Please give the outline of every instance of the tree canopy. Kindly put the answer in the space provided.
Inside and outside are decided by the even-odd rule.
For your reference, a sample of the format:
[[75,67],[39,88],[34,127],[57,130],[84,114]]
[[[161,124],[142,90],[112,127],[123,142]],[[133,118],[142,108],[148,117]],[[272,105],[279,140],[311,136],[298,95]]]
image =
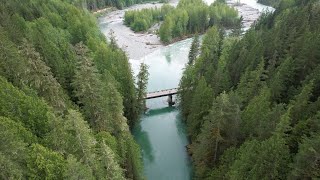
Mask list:
[[264,13],[251,29],[242,37],[222,35],[219,27],[212,27],[204,36],[200,55],[186,66],[183,76],[180,82],[180,92],[179,97],[183,116],[185,117],[189,135],[191,139],[189,151],[192,156],[196,179],[314,179],[319,178],[319,131],[320,123],[319,119],[320,101],[320,72],[319,29],[320,25],[319,16],[319,3],[313,0],[301,1],[283,0],[274,13]]
[[[85,1],[68,1],[54,0],[50,1],[34,0],[21,1],[17,0],[8,1],[0,0],[0,90],[0,179],[137,179],[143,179],[141,154],[139,147],[134,140],[129,129],[137,122],[140,112],[134,78],[126,54],[112,42],[108,42],[98,28],[95,18],[86,10],[75,6]],[[88,5],[98,4],[103,1],[87,1]],[[99,8],[105,5],[100,4]]]
[[179,39],[187,37],[191,34],[203,33],[210,27],[214,26],[214,25],[223,27],[229,29],[236,29],[241,28],[241,22],[242,20],[239,16],[237,10],[232,7],[228,6],[224,1],[217,1],[209,6],[201,0],[181,0],[176,8],[169,5],[164,5],[159,9],[144,9],[137,11],[136,10],[130,11],[126,11],[125,16],[124,23],[128,26],[135,31],[144,31],[148,30],[151,26],[158,22],[162,21],[160,27],[158,31],[159,36],[162,42],[166,43],[170,43],[175,39]]

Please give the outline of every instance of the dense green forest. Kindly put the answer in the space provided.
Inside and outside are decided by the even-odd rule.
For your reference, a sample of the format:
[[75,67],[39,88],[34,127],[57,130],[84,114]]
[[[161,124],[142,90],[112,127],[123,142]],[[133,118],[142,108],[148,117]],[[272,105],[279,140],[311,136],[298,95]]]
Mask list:
[[[142,108],[140,106],[143,102],[140,97],[142,92],[137,91],[128,60],[124,52],[116,46],[114,38],[108,43],[99,30],[95,18],[85,11],[67,2],[59,0],[44,1],[40,0],[0,0],[0,127],[0,179],[143,179],[141,158],[140,151],[129,130],[137,121]],[[143,87],[147,79],[145,75],[138,78]]]
[[124,21],[125,25],[129,26],[134,32],[144,31],[148,30],[151,26],[158,22],[163,21],[165,17],[169,12],[173,11],[174,7],[170,5],[166,4],[161,7],[162,8],[147,9],[127,11],[125,12]]
[[137,31],[144,31],[148,30],[151,26],[158,22],[163,21],[159,29],[159,35],[161,40],[165,43],[170,43],[176,38],[180,39],[187,36],[191,34],[199,33],[203,33],[211,26],[215,25],[230,29],[241,29],[241,23],[242,19],[239,16],[237,10],[227,5],[224,0],[217,1],[209,6],[201,0],[180,0],[177,8],[173,8],[173,7],[169,5],[165,5],[160,9],[145,9],[137,11],[135,10],[126,12],[124,21],[126,25],[131,27],[132,30]]
[[173,39],[178,38],[178,39],[190,34],[200,33],[204,33],[208,28],[214,25],[219,26],[230,29],[235,28],[241,28],[241,23],[242,19],[238,15],[237,10],[227,5],[224,0],[216,1],[209,6],[201,0],[180,0],[177,8],[166,16],[159,30],[159,35],[162,42],[168,43],[172,41]]
[[[209,29],[204,38],[201,46],[198,51],[197,43],[193,43],[193,47],[190,51],[189,60],[180,83],[180,102],[183,115],[186,120],[187,127],[191,142],[188,148],[193,160],[195,172],[195,179],[316,179],[320,177],[320,20],[320,3],[316,0],[283,0],[280,7],[273,14],[264,14],[256,24],[242,37],[225,37],[217,27]],[[200,56],[194,56],[200,51]]]
[[[154,0],[62,0],[64,1],[72,4],[78,7],[79,7],[90,10],[90,11],[94,11],[105,8],[111,7],[115,7],[119,9],[123,9],[124,7],[128,7],[135,4],[143,3],[152,1],[156,1]],[[166,2],[166,0],[159,0],[162,2]]]

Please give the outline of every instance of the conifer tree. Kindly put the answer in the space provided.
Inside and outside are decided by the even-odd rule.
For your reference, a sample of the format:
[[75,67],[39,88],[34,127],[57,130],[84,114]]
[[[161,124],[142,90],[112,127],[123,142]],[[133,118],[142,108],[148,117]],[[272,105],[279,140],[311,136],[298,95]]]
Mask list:
[[299,147],[299,151],[297,155],[295,157],[293,165],[293,169],[289,177],[293,179],[309,179],[318,178],[320,175],[320,168],[319,164],[320,152],[319,153],[320,145],[320,136],[318,132],[317,134],[313,134],[309,139],[305,137]]
[[95,179],[93,175],[92,170],[89,166],[78,161],[77,160],[73,155],[68,155],[67,159],[66,160],[66,168],[64,174],[64,178],[72,180],[84,179],[93,180]]
[[145,63],[141,63],[140,66],[140,70],[137,76],[137,94],[138,108],[140,113],[144,112],[144,111],[146,107],[146,101],[145,99],[147,91],[147,86],[149,73],[148,72],[148,67]]
[[167,43],[171,42],[172,38],[172,25],[173,27],[172,23],[173,23],[171,18],[170,16],[166,16],[165,20],[164,21],[159,30],[160,39],[165,43]]
[[241,130],[243,134],[244,137],[248,137],[252,136],[255,137],[264,138],[268,135],[276,128],[271,126],[275,124],[278,122],[273,122],[278,119],[271,119],[270,120],[269,115],[271,112],[270,105],[271,107],[270,100],[270,91],[267,87],[263,89],[262,88],[260,94],[252,99],[243,111],[241,117],[242,117]]
[[28,173],[27,177],[33,179],[43,179],[41,178],[45,177],[48,179],[59,179],[63,178],[63,176],[65,169],[66,163],[64,159],[60,154],[49,149],[39,144],[32,144],[29,149],[27,161]]
[[53,130],[50,133],[47,138],[48,144],[50,144],[52,148],[59,152],[66,154],[71,154],[75,157],[81,162],[92,168],[94,164],[93,160],[94,156],[94,146],[96,142],[90,129],[86,121],[85,121],[80,113],[74,110],[69,110],[67,116],[63,119],[56,119],[55,126]]
[[81,43],[76,45],[75,50],[79,61],[78,64],[78,68],[76,72],[75,71],[75,76],[74,80],[72,84],[74,89],[75,97],[79,100],[78,104],[82,107],[86,119],[93,128],[98,131],[104,130],[113,131],[112,123],[110,117],[108,113],[108,102],[104,100],[109,98],[104,96],[103,95],[103,84],[100,79],[100,75],[97,70],[92,61],[88,56],[88,50],[86,46]]
[[17,88],[0,76],[0,85],[1,89],[0,94],[0,116],[7,117],[15,121],[23,124],[23,126],[29,130],[35,135],[39,137],[44,137],[49,130],[50,125],[49,124],[49,119],[48,115],[49,111],[49,108],[45,102],[38,97],[32,94],[28,95],[23,92]]
[[36,141],[36,139],[31,132],[24,128],[21,124],[14,121],[8,118],[0,117],[0,179],[21,179],[26,176],[27,172],[27,168],[25,165],[25,160],[27,156],[27,146]]
[[212,97],[213,95],[211,87],[207,85],[206,80],[202,76],[199,81],[197,86],[195,88],[194,94],[190,107],[190,113],[188,117],[187,118],[187,127],[191,137],[193,141],[200,132],[200,128],[203,122],[204,122],[204,117],[209,114],[209,110],[212,104]]
[[[117,178],[112,173],[125,174],[127,178],[142,179],[142,173],[140,151],[130,133],[126,119],[123,115],[124,105],[126,110],[125,115],[133,121],[137,119],[137,112],[136,91],[132,74],[126,54],[118,48],[115,42],[108,43],[97,26],[96,21],[90,14],[70,4],[71,1],[49,1],[43,2],[39,0],[25,1],[14,0],[2,2],[0,20],[0,117],[1,140],[0,147],[0,179],[97,179],[101,177],[112,179]],[[112,150],[107,149],[105,155],[98,147],[92,131],[96,133],[103,132],[111,135],[103,139]],[[90,1],[91,7],[96,8],[104,3]],[[91,130],[84,120],[89,122],[92,128]],[[105,166],[115,171],[106,171]],[[98,177],[98,172],[103,174]],[[121,141],[123,146],[119,146]],[[112,153],[116,153],[113,158]]]
[[50,105],[58,112],[63,112],[64,109],[67,108],[67,98],[61,86],[53,76],[51,72],[49,67],[43,62],[41,57],[39,53],[34,49],[30,43],[24,40],[20,48],[19,53],[27,58],[25,66],[26,70],[22,72],[20,77],[21,85],[26,84],[30,86],[38,92],[39,96],[44,97],[46,101]]
[[97,155],[96,166],[98,166],[97,178],[99,179],[116,180],[124,180],[123,171],[115,160],[115,156],[111,149],[103,142],[101,142],[98,144],[97,151],[96,149]]
[[195,35],[190,48],[189,54],[188,58],[189,57],[188,65],[189,64],[190,65],[192,65],[199,54],[200,43],[199,40],[199,35],[197,34]]
[[214,100],[213,105],[208,116],[205,118],[205,122],[203,124],[201,133],[197,137],[196,143],[192,144],[194,163],[199,166],[196,172],[198,177],[203,177],[209,169],[213,167],[218,162],[219,158],[223,152],[225,150],[229,147],[237,144],[239,138],[240,110],[236,97],[229,97],[229,95],[223,92]]
[[230,179],[281,179],[285,179],[288,172],[289,154],[289,149],[284,140],[285,139],[274,136],[261,142],[254,140],[250,141],[246,141],[239,149],[238,156],[231,167],[228,175]]

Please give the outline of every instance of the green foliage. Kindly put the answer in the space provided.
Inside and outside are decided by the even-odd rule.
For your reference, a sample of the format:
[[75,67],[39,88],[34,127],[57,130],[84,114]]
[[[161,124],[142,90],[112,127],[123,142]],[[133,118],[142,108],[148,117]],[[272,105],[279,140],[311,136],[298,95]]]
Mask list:
[[179,102],[182,108],[181,110],[184,117],[187,117],[190,113],[191,107],[191,103],[194,93],[193,94],[194,89],[189,87],[193,87],[196,83],[196,77],[194,77],[194,67],[191,65],[187,65],[189,66],[186,66],[185,70],[179,84],[179,91],[182,92],[177,95],[179,100]]
[[95,165],[99,166],[99,170],[96,173],[97,179],[101,179],[120,180],[124,180],[123,171],[115,160],[114,155],[112,151],[104,142],[100,142],[98,147],[97,150],[96,149],[98,159],[97,160],[97,164]]
[[195,138],[200,132],[200,128],[202,125],[205,116],[208,115],[210,107],[211,107],[212,103],[212,95],[213,95],[211,87],[207,84],[205,79],[203,78],[205,77],[201,77],[199,81],[197,86],[195,87],[194,94],[190,107],[190,114],[187,118],[187,128],[189,132],[193,132],[192,133],[191,135],[190,133],[191,139],[195,139]]
[[40,145],[41,144],[32,144],[29,151],[29,155],[27,159],[27,165],[29,173],[28,172],[28,177],[32,179],[42,179],[44,178],[49,180],[50,179],[61,179],[63,176],[64,170],[66,163],[62,156],[60,154]]
[[199,40],[199,36],[200,35],[196,34],[192,42],[191,47],[190,49],[188,58],[189,58],[188,64],[191,65],[192,65],[199,54],[200,46]]
[[141,31],[145,31],[147,30],[156,23],[163,20],[169,12],[171,12],[174,8],[168,4],[164,4],[159,10],[158,8],[152,9],[146,9],[138,10],[126,11],[124,17],[124,23],[128,26],[134,31],[137,32]]
[[204,58],[207,64],[205,65],[213,64],[215,69],[217,68],[217,65],[221,49],[221,42],[222,40],[219,31],[217,27],[211,27],[207,32],[204,38],[202,43],[201,50],[203,52],[201,55],[202,58]]
[[92,171],[88,166],[83,164],[78,161],[77,160],[76,158],[71,155],[70,154],[67,158],[66,167],[64,174],[64,178],[67,179],[73,180],[84,179],[93,180],[95,179],[93,175],[92,176]]
[[54,123],[54,129],[50,133],[47,138],[48,144],[51,144],[52,148],[57,151],[66,154],[71,154],[75,156],[75,157],[88,165],[93,165],[92,160],[94,156],[93,153],[95,142],[93,135],[87,123],[83,119],[80,113],[74,110],[70,110],[68,115],[66,116],[64,120],[58,119]]
[[242,120],[241,128],[244,137],[248,137],[253,136],[261,138],[263,138],[267,136],[266,134],[270,134],[274,129],[276,127],[272,127],[278,122],[273,122],[277,120],[278,119],[270,119],[269,116],[271,109],[270,111],[270,106],[271,106],[269,98],[270,98],[270,94],[268,89],[266,88],[265,88],[261,90],[260,94],[254,97],[249,103],[243,111],[241,116],[243,121]]
[[27,154],[26,152],[27,146],[36,141],[36,139],[31,132],[26,129],[19,123],[15,122],[10,119],[4,117],[0,117],[0,175],[1,179],[22,179],[26,174],[25,157],[26,159]]
[[[95,47],[96,51],[93,58],[95,64],[97,69],[102,75],[101,79],[106,85],[108,89],[110,85],[111,86],[117,89],[121,94],[124,108],[124,116],[128,118],[128,123],[132,128],[138,119],[139,115],[137,107],[137,102],[136,89],[133,74],[132,76],[131,68],[125,53],[117,48],[111,33],[111,44],[112,48],[107,48],[106,44],[102,43],[98,46]],[[114,98],[120,98],[115,96],[114,96]],[[112,81],[112,84],[109,82]]]
[[142,172],[143,168],[141,152],[139,145],[137,144],[131,135],[128,134],[124,136],[124,140],[123,142],[126,148],[126,153],[125,158],[126,156],[125,166],[126,168],[124,169],[128,169],[127,176],[128,177],[132,179],[145,179],[144,176],[144,174]]
[[24,93],[5,80],[4,78],[0,76],[0,85],[1,89],[0,94],[0,115],[11,119],[17,122],[21,122],[25,127],[34,133],[37,137],[43,137],[49,130],[49,119],[47,115],[49,111],[49,107],[39,97],[29,96]]
[[137,91],[138,109],[139,113],[143,113],[145,111],[146,105],[146,101],[145,99],[147,91],[148,78],[149,74],[148,71],[148,67],[146,64],[142,63],[140,65],[140,70],[137,76]]
[[[190,151],[194,164],[196,179],[310,179],[319,177],[319,155],[318,148],[320,120],[319,122],[320,95],[319,74],[320,70],[319,31],[319,12],[319,3],[314,1],[296,1],[286,0],[281,2],[274,14],[266,13],[260,19],[242,38],[223,36],[216,27],[209,29],[203,40],[200,56],[187,65],[179,86],[181,92],[179,96],[182,113],[185,118],[191,139]],[[204,78],[207,86],[212,88],[210,95],[202,96],[207,89],[204,85],[200,90],[199,85],[203,83]],[[205,117],[200,116],[201,112],[209,112]],[[218,18],[223,24],[229,22]],[[209,105],[204,107],[204,103]],[[216,16],[213,12],[212,16]]]
[[235,9],[230,7],[224,2],[216,2],[209,6],[200,0],[180,0],[176,9],[169,5],[164,5],[159,9],[144,9],[140,10],[126,11],[124,21],[125,24],[135,31],[144,31],[148,30],[151,26],[160,21],[164,21],[163,22],[160,27],[159,32],[159,36],[162,42],[169,43],[173,40],[177,38],[183,38],[188,35],[198,33],[203,33],[210,27],[215,25],[231,29],[236,28],[241,29],[241,23],[242,19],[238,17],[238,13]]
[[172,37],[172,21],[170,16],[167,16],[165,20],[161,26],[159,30],[159,34],[161,41],[166,42],[164,43],[169,43],[171,41]]
[[122,116],[122,112],[123,108],[122,99],[120,93],[116,89],[109,74],[99,74],[97,69],[94,65],[91,58],[88,55],[88,50],[86,46],[80,43],[75,48],[78,57],[79,63],[75,78],[72,84],[76,90],[75,91],[75,97],[79,100],[78,104],[81,105],[86,118],[91,126],[98,131],[103,131],[103,130],[111,132],[122,131],[123,125],[127,121]]
[[211,4],[209,10],[209,14],[210,18],[209,22],[209,26],[216,25],[221,26],[227,28],[233,28],[239,23],[241,23],[241,17],[239,20],[238,16],[238,12],[234,8],[230,8],[227,4],[219,2],[214,2],[216,3]]
[[47,19],[43,18],[39,18],[31,23],[28,23],[28,37],[35,48],[43,57],[44,62],[48,65],[60,84],[65,88],[68,88],[68,79],[72,76],[74,72],[73,72],[75,64],[75,57],[70,45],[68,41],[68,33],[62,30],[53,27]]
[[84,107],[82,108],[86,118],[91,126],[92,127],[99,131],[104,130],[112,130],[111,123],[109,118],[109,114],[107,114],[107,101],[104,101],[103,96],[104,91],[101,89],[102,85],[100,78],[101,75],[99,74],[97,68],[93,64],[92,60],[88,55],[88,48],[80,42],[75,48],[75,49],[79,62],[77,70],[75,73],[75,78],[72,84],[74,86],[75,92],[74,91],[75,97],[79,100],[78,104],[80,104]]
[[240,109],[238,99],[236,96],[232,95],[234,97],[228,97],[230,96],[223,91],[214,101],[212,107],[209,114],[206,118],[201,129],[201,133],[197,136],[197,140],[193,144],[192,146],[194,150],[193,155],[194,160],[195,164],[199,164],[199,168],[197,168],[196,175],[199,178],[204,177],[208,172],[209,168],[216,164],[219,158],[224,151],[231,146],[236,145],[238,141],[240,133],[239,131],[240,119]]
[[0,177],[2,179],[22,179],[23,175],[23,169],[17,164],[7,157],[1,153],[0,154],[0,172],[1,170]]
[[[96,139],[98,143],[105,143],[115,154],[115,156],[119,156],[118,143],[116,138],[109,133],[104,131],[97,133],[96,135]],[[116,160],[117,158],[119,162],[120,161],[120,157],[116,157]]]
[[[132,127],[139,117],[137,95],[134,79],[126,54],[118,48],[111,35],[112,42],[108,43],[97,27],[96,19],[85,10],[76,7],[72,4],[84,7],[95,2],[101,7],[108,5],[106,1],[88,0],[87,4],[82,1],[64,0],[66,1],[54,0],[50,1],[32,0],[21,1],[17,0],[7,1],[1,0],[0,31],[0,127],[1,131],[0,156],[0,179],[142,179],[142,167],[140,155],[140,151],[130,133],[127,119]],[[119,0],[112,3],[120,3]]]
[[293,166],[293,169],[291,173],[291,178],[294,179],[301,179],[316,178],[320,176],[320,168],[319,161],[320,151],[319,153],[320,145],[320,134],[316,134],[309,138],[305,138],[300,146],[299,151],[295,158]]
[[208,28],[215,25],[220,26],[227,28],[236,28],[241,21],[236,10],[221,2],[219,3],[214,3],[210,6],[206,5],[203,1],[197,0],[181,0],[176,9],[169,13],[165,19],[159,30],[160,38],[163,42],[168,43],[175,38],[182,38],[188,34],[201,33],[205,32]]
[[56,112],[62,112],[70,102],[68,102],[67,98],[61,86],[53,76],[51,72],[49,67],[42,61],[42,58],[38,52],[33,48],[31,43],[24,39],[22,43],[18,49],[14,43],[9,40],[5,34],[2,34],[2,58],[1,68],[2,70],[2,75],[10,80],[15,85],[21,88],[27,86],[35,90],[39,96],[44,97],[48,104],[52,106]]
[[115,8],[121,9],[125,7],[128,7],[132,5],[146,2],[150,2],[150,0],[85,0],[87,1],[79,0],[63,0],[70,3],[78,7],[92,11],[94,11],[105,8],[112,7],[117,7]]
[[[228,175],[230,179],[286,179],[288,169],[289,155],[289,149],[285,144],[284,139],[273,137],[269,139],[261,142],[254,140],[245,142],[240,148],[236,159],[233,164],[230,168]],[[272,154],[272,158],[270,157]]]
[[56,111],[61,112],[67,107],[68,103],[68,98],[65,94],[63,89],[57,81],[53,76],[50,70],[42,60],[40,54],[25,40],[20,48],[19,53],[24,56],[28,58],[24,68],[25,68],[25,73],[22,73],[20,81],[23,81],[19,84],[28,84],[31,88],[36,90],[38,93],[38,95],[45,98],[46,102],[53,107]]

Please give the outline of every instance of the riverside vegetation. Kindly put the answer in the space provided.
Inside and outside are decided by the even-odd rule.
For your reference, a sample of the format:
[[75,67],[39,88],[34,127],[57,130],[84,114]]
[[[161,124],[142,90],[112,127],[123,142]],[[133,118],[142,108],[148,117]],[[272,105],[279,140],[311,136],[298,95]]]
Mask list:
[[[320,3],[315,0],[283,0],[280,7],[273,13],[262,15],[259,21],[241,38],[224,36],[217,27],[209,29],[203,40],[201,48],[197,48],[195,43],[190,51],[189,60],[180,83],[180,102],[183,116],[184,116],[191,142],[189,149],[195,169],[195,179],[316,179],[320,177],[320,38]],[[199,57],[195,55],[200,52]]]
[[[81,7],[88,10],[93,11],[105,8],[111,7],[115,7],[119,9],[123,9],[124,7],[128,7],[135,4],[143,3],[152,1],[154,0],[84,0],[62,0],[64,1],[72,4],[76,6]],[[166,2],[166,0],[159,0],[162,2]]]
[[126,11],[124,19],[125,24],[130,27],[134,31],[145,31],[158,22],[163,21],[161,25],[158,33],[162,42],[166,43],[170,43],[176,38],[180,39],[191,34],[199,33],[203,33],[210,27],[214,25],[221,26],[225,28],[232,29],[241,29],[241,24],[242,18],[238,14],[237,10],[227,5],[224,0],[215,1],[214,3],[209,6],[201,0],[180,0],[176,9],[172,6],[168,5],[164,5],[160,8],[156,9],[144,9],[140,10]]
[[[98,29],[95,18],[86,11],[71,4],[67,1],[55,0],[46,1],[38,0],[0,0],[0,113],[0,179],[108,179],[112,180],[123,179],[143,179],[142,164],[139,146],[135,142],[129,130],[137,121],[142,110],[141,106],[144,100],[138,97],[144,93],[136,89],[130,66],[124,52],[118,48],[113,37],[108,44],[105,38]],[[147,79],[145,71],[138,78],[139,86],[144,87]]]

